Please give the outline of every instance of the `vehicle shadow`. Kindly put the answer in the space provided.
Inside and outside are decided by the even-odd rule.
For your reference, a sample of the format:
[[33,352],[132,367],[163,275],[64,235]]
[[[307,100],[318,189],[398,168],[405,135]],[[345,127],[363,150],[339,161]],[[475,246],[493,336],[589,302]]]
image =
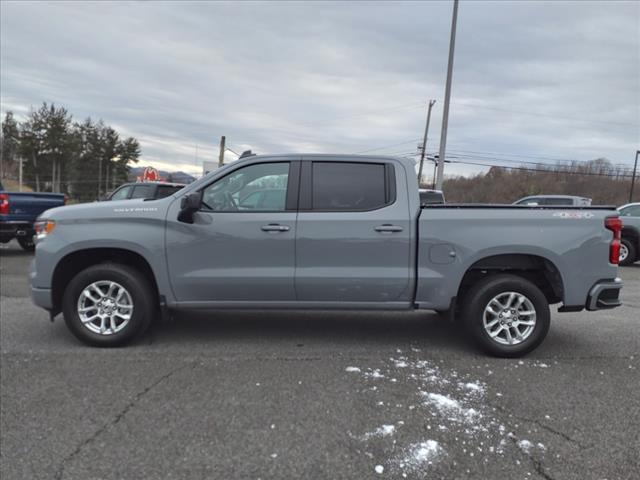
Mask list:
[[0,256],[13,257],[29,257],[35,253],[26,251],[19,246],[16,241],[11,241],[7,243],[0,243]]
[[297,346],[331,344],[347,344],[365,347],[395,348],[401,345],[459,351],[467,354],[473,350],[460,325],[429,312],[374,312],[316,311],[244,311],[179,312],[168,322],[159,322],[150,329],[147,342],[155,344],[159,343],[175,345],[197,343],[211,344],[243,341],[278,345],[293,344]]

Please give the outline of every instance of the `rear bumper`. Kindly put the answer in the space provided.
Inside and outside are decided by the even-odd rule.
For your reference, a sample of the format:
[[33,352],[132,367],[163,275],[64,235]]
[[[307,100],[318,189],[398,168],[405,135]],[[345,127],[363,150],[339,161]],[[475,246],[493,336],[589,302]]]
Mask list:
[[621,305],[620,292],[623,286],[623,282],[619,277],[613,280],[601,281],[595,284],[590,291],[587,300],[586,309],[590,311],[615,308]]
[[0,224],[0,242],[7,242],[12,239],[18,237],[28,237],[33,236],[35,232],[32,223],[19,221],[2,221]]

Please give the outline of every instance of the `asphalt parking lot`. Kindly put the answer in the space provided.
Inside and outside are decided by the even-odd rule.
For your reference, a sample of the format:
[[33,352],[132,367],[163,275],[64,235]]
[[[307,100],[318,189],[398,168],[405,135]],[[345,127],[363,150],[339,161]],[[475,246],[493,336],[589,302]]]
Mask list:
[[30,303],[25,273],[31,256],[13,243],[0,246],[1,479],[139,479],[143,478],[278,479],[456,478],[463,479],[638,479],[640,472],[640,264],[619,270],[625,282],[623,307],[609,312],[554,314],[548,339],[537,351],[520,361],[488,358],[472,348],[455,325],[429,313],[233,312],[181,315],[174,322],[158,325],[133,347],[108,350],[85,348],[67,330],[61,318],[50,324],[47,314]]

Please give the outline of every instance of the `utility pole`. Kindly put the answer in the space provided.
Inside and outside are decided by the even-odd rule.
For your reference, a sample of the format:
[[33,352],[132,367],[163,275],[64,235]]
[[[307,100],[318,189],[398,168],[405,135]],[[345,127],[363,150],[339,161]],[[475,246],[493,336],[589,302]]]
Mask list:
[[102,157],[100,154],[98,157],[98,162],[99,166],[98,171],[98,185],[97,196],[97,200],[101,200],[101,196],[102,178]]
[[633,203],[633,194],[635,181],[638,162],[638,157],[640,154],[640,150],[637,150],[636,153],[635,159],[634,168],[632,176],[631,186],[629,196],[629,203]]
[[430,122],[432,108],[436,101],[431,99],[428,104],[428,110],[425,129],[422,145],[420,163],[418,177],[418,185],[422,181],[422,177],[424,161],[426,154],[426,145]]
[[436,189],[441,190],[443,181],[447,133],[448,124],[449,108],[451,92],[452,73],[453,67],[455,44],[458,4],[458,0],[454,0],[453,9],[450,42],[447,74],[443,112],[443,119],[442,123],[440,144],[439,151],[439,158],[437,172]]
[[22,192],[23,188],[23,159],[20,155],[19,160],[19,192]]
[[219,151],[219,167],[222,167],[224,163],[225,144],[226,140],[225,136],[221,136]]
[[433,182],[432,189],[436,190],[436,178],[437,172],[438,160],[436,160],[440,157],[437,155],[433,158],[434,163],[433,180]]

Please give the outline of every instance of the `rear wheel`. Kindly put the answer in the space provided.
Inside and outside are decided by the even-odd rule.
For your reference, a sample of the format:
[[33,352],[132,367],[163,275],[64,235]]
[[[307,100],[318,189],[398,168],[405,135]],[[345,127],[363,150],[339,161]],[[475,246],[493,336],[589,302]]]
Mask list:
[[462,308],[464,321],[473,338],[482,349],[491,354],[502,357],[519,357],[535,349],[546,337],[550,324],[550,316],[549,305],[544,295],[536,285],[526,279],[513,275],[504,274],[491,276],[479,281],[465,296]]
[[23,237],[18,237],[17,240],[23,250],[33,252],[35,249],[35,244],[32,237],[30,236],[25,236]]
[[63,298],[63,310],[65,322],[73,334],[86,344],[102,347],[115,347],[128,343],[147,329],[156,311],[155,296],[146,278],[137,270],[128,266],[110,263],[90,266],[76,275],[66,288]]
[[636,249],[634,245],[630,240],[626,238],[622,238],[621,240],[619,261],[619,265],[624,266],[632,264],[636,259],[637,254]]

